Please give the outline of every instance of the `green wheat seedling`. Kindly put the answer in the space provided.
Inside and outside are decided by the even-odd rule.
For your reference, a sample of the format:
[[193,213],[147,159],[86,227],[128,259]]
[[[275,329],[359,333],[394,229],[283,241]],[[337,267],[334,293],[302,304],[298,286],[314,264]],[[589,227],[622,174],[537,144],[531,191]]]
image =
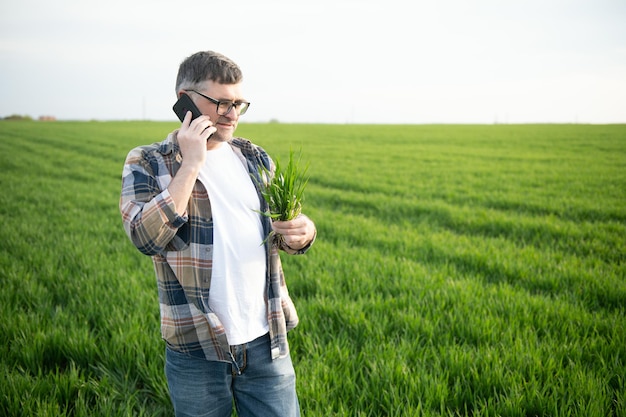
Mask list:
[[[260,214],[262,214],[269,217],[274,220],[283,221],[293,220],[301,214],[304,197],[304,191],[309,179],[307,175],[309,164],[301,168],[301,153],[296,160],[291,149],[287,165],[283,166],[277,158],[275,162],[275,171],[272,177],[270,170],[263,166],[260,168],[263,180],[260,185],[261,194],[268,205],[268,209]],[[267,238],[271,238],[274,234],[272,231]]]

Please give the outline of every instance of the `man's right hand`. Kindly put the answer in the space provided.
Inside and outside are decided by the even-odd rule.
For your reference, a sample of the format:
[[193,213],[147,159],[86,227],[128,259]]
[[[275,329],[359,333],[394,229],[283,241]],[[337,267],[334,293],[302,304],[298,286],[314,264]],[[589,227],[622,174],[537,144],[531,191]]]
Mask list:
[[189,110],[184,118],[178,133],[177,137],[183,158],[183,164],[192,166],[198,169],[203,165],[206,158],[207,142],[208,138],[217,130],[208,116],[203,115],[191,121],[192,114]]
[[177,134],[177,138],[183,158],[181,166],[167,188],[175,204],[177,213],[182,215],[186,208],[199,172],[204,164],[206,157],[208,137],[216,131],[216,129],[208,116],[203,115],[192,121],[192,113],[188,111]]

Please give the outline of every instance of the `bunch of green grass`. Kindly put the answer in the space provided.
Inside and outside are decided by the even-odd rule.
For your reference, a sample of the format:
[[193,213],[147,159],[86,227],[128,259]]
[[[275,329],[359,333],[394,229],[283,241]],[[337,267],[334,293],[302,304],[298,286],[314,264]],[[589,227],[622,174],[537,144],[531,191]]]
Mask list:
[[[262,166],[260,168],[263,180],[260,184],[261,193],[268,206],[267,210],[261,213],[275,220],[282,221],[293,220],[301,214],[304,197],[304,191],[309,179],[307,175],[309,165],[308,164],[301,170],[301,152],[296,160],[292,149],[289,155],[289,159],[287,165],[283,166],[278,158],[275,161],[275,170],[273,176],[269,168]],[[280,244],[283,236],[275,234],[272,230],[266,239],[276,239],[275,243]]]
[[[309,179],[307,173],[309,165],[308,164],[301,169],[301,153],[296,160],[291,149],[287,165],[283,166],[278,158],[275,160],[275,169],[274,176],[267,167],[261,167],[261,172],[264,179],[260,185],[262,195],[268,206],[267,211],[261,213],[277,221],[286,221],[293,220],[301,214],[304,197],[304,192]],[[274,236],[273,231],[268,238]]]
[[304,197],[304,191],[309,179],[307,175],[308,168],[308,164],[302,169],[300,168],[301,160],[301,154],[296,161],[293,151],[290,151],[288,164],[284,168],[279,159],[275,160],[275,171],[272,177],[270,170],[264,167],[261,170],[267,180],[261,183],[261,192],[268,205],[268,211],[264,212],[265,215],[275,220],[284,221],[292,220],[301,214]]

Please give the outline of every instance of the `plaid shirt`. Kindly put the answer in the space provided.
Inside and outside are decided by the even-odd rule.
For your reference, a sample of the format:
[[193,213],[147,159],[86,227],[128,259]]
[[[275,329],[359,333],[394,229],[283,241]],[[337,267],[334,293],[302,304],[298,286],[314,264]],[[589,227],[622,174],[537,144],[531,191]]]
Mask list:
[[[210,200],[206,189],[200,181],[196,181],[186,212],[181,215],[175,212],[175,205],[167,189],[173,177],[181,166],[182,158],[174,130],[163,142],[135,148],[128,155],[124,166],[120,207],[125,231],[135,246],[143,253],[152,257],[157,278],[161,320],[161,333],[170,348],[193,356],[211,360],[231,362],[232,358],[224,327],[208,304],[211,281],[213,245],[213,225]],[[287,247],[278,247],[269,238],[266,243],[266,292],[265,296],[270,333],[272,358],[284,357],[289,353],[287,331],[298,325],[298,316],[288,293],[279,256],[279,248],[291,254],[304,253],[310,246],[296,252]],[[263,149],[242,138],[235,138],[229,143],[253,178],[256,188],[260,180],[259,165],[274,170],[273,161]],[[271,219],[261,215],[264,234],[271,232]],[[266,210],[266,203],[259,192],[262,212]]]

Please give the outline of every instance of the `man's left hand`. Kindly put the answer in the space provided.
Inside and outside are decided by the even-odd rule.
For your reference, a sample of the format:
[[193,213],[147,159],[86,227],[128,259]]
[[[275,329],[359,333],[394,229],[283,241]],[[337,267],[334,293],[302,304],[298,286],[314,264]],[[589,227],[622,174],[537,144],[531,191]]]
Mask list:
[[315,224],[308,217],[303,214],[301,214],[293,220],[285,221],[272,221],[272,227],[275,233],[282,235],[284,243],[290,248],[294,250],[298,250],[303,248],[312,241],[315,236],[316,231]]

